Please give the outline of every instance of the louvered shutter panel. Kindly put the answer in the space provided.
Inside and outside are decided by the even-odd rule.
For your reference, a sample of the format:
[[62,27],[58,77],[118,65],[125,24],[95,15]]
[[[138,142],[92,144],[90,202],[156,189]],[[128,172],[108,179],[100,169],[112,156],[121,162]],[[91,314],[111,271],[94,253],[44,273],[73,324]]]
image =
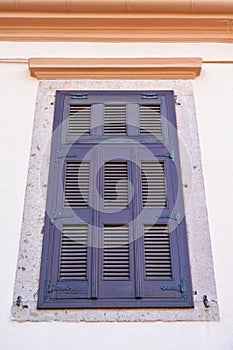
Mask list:
[[135,91],[129,92],[103,91],[67,92],[57,92],[54,122],[54,131],[51,154],[49,184],[47,203],[38,307],[43,308],[168,307],[193,307],[192,290],[189,268],[185,220],[179,216],[179,211],[182,206],[182,197],[179,190],[179,157],[177,137],[169,129],[170,125],[175,128],[174,100],[173,93],[169,91],[155,93]]
[[60,258],[59,277],[61,280],[68,279],[73,279],[77,280],[82,279],[87,279],[87,248],[88,244],[87,240],[88,236],[88,225],[64,225],[62,229],[62,238],[61,245]]
[[143,206],[147,207],[162,208],[167,206],[166,180],[163,162],[142,162],[141,165],[142,189],[142,196]]
[[[129,184],[132,180],[131,161],[124,161],[130,158],[130,152],[126,147],[121,147],[117,144],[105,145],[105,143],[102,147],[99,155],[101,164],[103,164],[102,172],[103,182],[103,188],[101,188],[103,199],[103,207],[99,216],[100,234],[99,265],[99,282],[98,291],[100,299],[116,299],[115,304],[120,305],[125,298],[133,298],[135,289],[133,278],[133,263],[132,236],[133,232],[131,223],[132,219],[132,205],[130,202],[130,191]],[[110,157],[111,161],[107,161]]]
[[129,230],[128,226],[115,226],[105,225],[103,234],[104,234],[103,259],[103,280],[127,279],[131,278],[130,277],[130,263],[129,240]]
[[150,225],[144,225],[144,246],[145,268],[145,279],[164,279],[171,278],[172,276],[171,255],[170,244],[169,229],[167,225],[155,225],[151,227]]
[[160,105],[140,105],[140,134],[142,135],[146,135],[150,133],[154,134],[155,135],[162,135],[162,123],[161,110]]
[[86,134],[86,135],[90,134],[91,120],[91,105],[81,105],[83,106],[75,105],[70,105],[69,108],[68,132],[68,135],[72,135],[76,136]]
[[120,208],[128,206],[128,169],[127,162],[106,162],[104,172],[104,204],[105,208]]
[[65,194],[64,201],[64,206],[73,208],[78,207],[88,207],[89,193],[89,163],[85,162],[67,162],[66,165],[65,181],[64,196]]
[[125,135],[126,133],[126,105],[120,105],[116,104],[118,105],[106,105],[105,107],[104,122],[104,134],[107,135]]

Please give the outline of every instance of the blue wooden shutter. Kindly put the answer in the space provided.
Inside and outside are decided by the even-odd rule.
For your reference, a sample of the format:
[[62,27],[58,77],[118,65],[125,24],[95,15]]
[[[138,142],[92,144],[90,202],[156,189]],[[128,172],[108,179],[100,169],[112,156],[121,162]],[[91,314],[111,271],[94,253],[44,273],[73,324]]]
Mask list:
[[40,283],[38,308],[77,308],[132,307],[192,307],[193,303],[185,220],[183,216],[183,199],[178,190],[180,183],[180,173],[178,141],[175,131],[176,126],[173,91],[139,91],[127,92],[96,91],[68,92],[57,92],[54,121],[54,129],[50,165],[50,169]]

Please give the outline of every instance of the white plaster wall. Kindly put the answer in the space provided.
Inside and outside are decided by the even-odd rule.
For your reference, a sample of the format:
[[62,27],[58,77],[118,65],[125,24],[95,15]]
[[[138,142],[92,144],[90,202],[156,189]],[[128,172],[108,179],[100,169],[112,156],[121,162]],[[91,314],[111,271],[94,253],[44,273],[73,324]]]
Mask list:
[[[20,323],[10,321],[10,308],[11,308],[23,206],[36,94],[38,82],[29,76],[26,64],[0,64],[0,94],[1,98],[0,157],[2,163],[0,177],[1,212],[0,229],[0,348],[10,350],[26,350],[30,349],[57,350],[69,348],[82,350],[91,349],[145,349],[174,350],[184,348],[190,349],[233,350],[233,279],[232,275],[233,265],[233,256],[232,252],[233,240],[232,209],[231,204],[233,196],[232,182],[233,174],[233,139],[232,135],[233,125],[233,65],[229,64],[222,65],[204,64],[202,75],[193,82],[200,136],[209,217],[221,321],[217,323],[198,322],[146,323]],[[20,58],[49,56],[102,57],[124,56],[129,57],[172,57],[197,56],[212,60],[229,60],[233,58],[233,49],[232,45],[210,44],[128,44],[84,44],[70,43],[65,44],[47,43],[1,43],[0,48],[0,58],[20,57]]]

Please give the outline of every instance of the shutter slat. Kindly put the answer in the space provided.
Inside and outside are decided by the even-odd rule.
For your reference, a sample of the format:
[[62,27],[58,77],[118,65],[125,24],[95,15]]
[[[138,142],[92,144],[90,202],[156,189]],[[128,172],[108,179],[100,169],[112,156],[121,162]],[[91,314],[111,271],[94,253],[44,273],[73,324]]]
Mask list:
[[165,178],[164,163],[162,162],[142,162],[141,165],[142,194],[143,204],[144,207],[167,207],[167,195]]
[[62,233],[60,255],[60,266],[59,275],[60,279],[87,279],[87,253],[88,225],[70,225],[68,226],[63,226]]
[[162,121],[161,116],[160,105],[140,105],[139,109],[140,111],[140,134],[143,135],[148,135],[148,133],[151,133],[155,135],[161,135],[162,133]]
[[105,105],[104,124],[104,134],[107,135],[125,135],[126,133],[126,106],[124,105]]
[[116,279],[118,278],[123,279],[129,279],[130,275],[129,245],[129,233],[128,226],[104,226],[104,237],[103,260],[103,279]]
[[172,276],[171,256],[170,249],[170,242],[168,226],[166,225],[156,225],[152,227],[148,225],[144,225],[144,247],[145,269],[145,274],[146,278],[150,279],[163,278],[171,278]]
[[65,190],[64,207],[70,207],[74,208],[79,207],[88,207],[89,191],[89,162],[66,162],[65,183]]
[[106,162],[104,170],[104,207],[108,209],[115,208],[122,208],[127,207],[128,201],[128,167],[127,162]]
[[70,105],[69,114],[68,131],[68,135],[80,135],[85,134],[89,135],[90,134],[91,116],[91,105],[81,105],[83,106],[77,105]]

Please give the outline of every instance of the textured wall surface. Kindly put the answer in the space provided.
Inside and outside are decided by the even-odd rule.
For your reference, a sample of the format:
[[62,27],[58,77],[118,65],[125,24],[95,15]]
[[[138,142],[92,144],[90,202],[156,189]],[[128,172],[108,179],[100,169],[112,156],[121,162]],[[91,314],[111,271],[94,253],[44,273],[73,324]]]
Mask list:
[[[231,350],[233,348],[232,321],[233,307],[231,300],[233,292],[232,274],[233,260],[232,250],[233,238],[231,199],[233,195],[232,184],[233,169],[232,158],[233,146],[232,141],[233,119],[232,93],[233,89],[233,64],[204,64],[201,76],[192,82],[195,102],[202,157],[202,161],[214,265],[220,314],[220,322],[116,322],[75,322],[16,322],[11,320],[11,310],[23,211],[25,190],[30,152],[30,148],[38,83],[35,79],[30,78],[26,64],[0,64],[1,117],[0,140],[1,145],[0,149],[2,162],[0,189],[1,196],[0,245],[0,273],[2,281],[0,292],[0,347],[11,350],[47,349],[64,349],[68,347],[84,349],[117,349],[121,348],[138,350],[145,346],[147,349],[172,350],[184,347],[191,349]],[[194,56],[212,60],[230,60],[233,56],[233,50],[230,45],[174,44],[159,44],[155,45],[143,44],[99,44],[43,44],[5,43],[0,45],[0,57],[20,57],[24,58],[40,56],[107,57],[121,56],[126,57],[175,57]],[[202,266],[204,273],[208,274],[208,266]],[[204,241],[203,246],[210,243]],[[35,280],[33,274],[30,279]]]

